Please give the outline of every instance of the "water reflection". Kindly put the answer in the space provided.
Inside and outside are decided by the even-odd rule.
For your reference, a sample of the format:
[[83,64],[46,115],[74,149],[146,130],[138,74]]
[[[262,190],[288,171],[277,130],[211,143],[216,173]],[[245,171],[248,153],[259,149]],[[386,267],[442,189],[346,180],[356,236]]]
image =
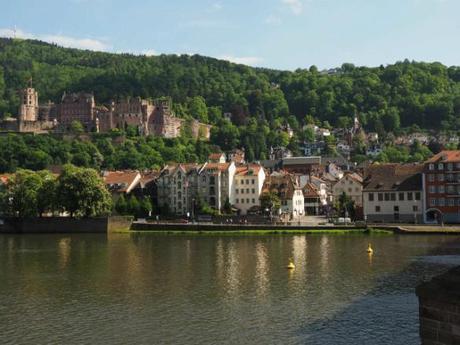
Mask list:
[[[458,261],[460,250],[456,237],[410,236],[380,236],[371,239],[377,253],[370,257],[365,251],[369,238],[365,236],[183,237],[130,236],[69,235],[46,235],[42,236],[0,236],[0,343],[59,343],[72,344],[93,342],[98,344],[159,343],[189,344],[200,343],[322,344],[376,343],[370,331],[381,337],[381,343],[415,344],[419,342],[415,318],[418,308],[413,291],[418,282],[439,273]],[[285,269],[289,257],[293,257],[296,267],[294,271]],[[394,332],[396,321],[399,332]]]
[[269,271],[268,256],[267,251],[265,247],[261,242],[257,242],[256,247],[256,276],[255,276],[257,287],[256,291],[259,296],[265,296],[270,285],[268,275],[269,275]]
[[239,278],[239,259],[235,241],[231,241],[228,245],[227,250],[227,260],[225,269],[225,273],[227,286],[226,293],[231,297],[235,297],[238,295],[239,283],[240,285]]

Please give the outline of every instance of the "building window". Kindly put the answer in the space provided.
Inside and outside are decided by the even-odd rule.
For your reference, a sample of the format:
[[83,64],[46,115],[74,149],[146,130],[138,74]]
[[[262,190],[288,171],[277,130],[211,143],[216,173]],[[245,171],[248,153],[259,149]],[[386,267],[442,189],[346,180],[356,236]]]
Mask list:
[[450,198],[449,200],[448,198],[448,206],[455,206],[455,199]]
[[375,206],[375,212],[378,213],[381,211],[381,207],[379,206]]
[[411,201],[412,199],[413,201],[413,193],[412,192],[408,192],[407,195],[407,200]]
[[438,188],[438,193],[440,194],[444,194],[445,192],[445,186],[443,185],[439,185]]
[[241,203],[244,204],[245,199],[241,199]]
[[457,162],[456,164],[456,168],[459,169],[460,169],[460,162]]
[[417,205],[413,205],[413,212],[418,212],[418,206]]
[[255,194],[255,189],[253,188],[252,190],[252,194]]
[[244,194],[244,191],[246,190],[242,189],[240,191],[241,194]]
[[444,168],[444,164],[443,163],[439,163],[438,166],[438,170],[443,170]]
[[389,201],[390,199],[390,193],[385,193],[385,201]]
[[255,203],[255,199],[253,197],[252,202],[254,205]]
[[434,164],[429,164],[429,170],[434,170]]
[[433,198],[429,199],[429,205],[432,207],[436,206],[436,198]]
[[438,174],[438,181],[443,182],[444,180],[444,174]]
[[373,193],[369,193],[368,196],[368,200],[370,201],[374,201],[374,194]]
[[454,175],[452,174],[447,174],[447,175],[446,177],[448,182],[453,182],[454,178]]
[[435,180],[435,175],[433,174],[428,174],[428,181],[430,182],[434,182]]
[[447,165],[447,169],[450,171],[454,170],[453,169],[453,164],[452,163],[448,163]]
[[399,206],[394,206],[394,212],[399,212]]
[[250,199],[246,199],[246,203],[250,204],[248,203],[250,203]]
[[249,194],[250,193],[250,189],[248,189],[250,188],[246,189],[246,193]]
[[441,207],[445,206],[445,199],[443,198],[439,198],[438,203],[439,206]]
[[429,193],[431,194],[435,194],[436,192],[436,186],[432,185],[430,185],[429,188]]
[[399,196],[398,200],[399,198],[399,201],[404,201],[404,193],[399,193],[398,197]]
[[391,201],[396,201],[396,194],[395,193],[391,193],[390,195],[391,197]]
[[253,184],[255,184],[255,179],[252,179],[251,182]]
[[237,205],[239,203],[239,199],[237,197],[236,201]]
[[420,201],[421,199],[421,193],[420,192],[416,192],[415,195],[415,200]]
[[383,193],[378,193],[378,201],[383,201]]
[[447,186],[447,193],[450,194],[455,194],[455,186],[454,186],[451,185]]
[[239,189],[236,189],[236,194],[239,194]]

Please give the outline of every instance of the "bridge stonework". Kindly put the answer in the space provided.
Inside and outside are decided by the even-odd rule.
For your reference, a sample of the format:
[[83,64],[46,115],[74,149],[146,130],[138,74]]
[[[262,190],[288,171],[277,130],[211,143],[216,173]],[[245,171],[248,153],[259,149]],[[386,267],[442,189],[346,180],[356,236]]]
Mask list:
[[440,276],[433,278],[432,280],[417,287],[416,292],[419,299],[420,335],[422,345],[443,345],[460,344],[460,267],[457,267]]

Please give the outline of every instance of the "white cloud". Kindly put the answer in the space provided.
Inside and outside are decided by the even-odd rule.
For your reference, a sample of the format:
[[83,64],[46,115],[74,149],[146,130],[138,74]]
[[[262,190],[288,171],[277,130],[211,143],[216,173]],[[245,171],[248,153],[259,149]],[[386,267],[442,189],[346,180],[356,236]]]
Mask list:
[[300,0],[281,0],[281,2],[289,7],[292,12],[296,15],[300,15],[302,13],[303,9],[303,2]]
[[35,39],[57,44],[61,46],[73,48],[84,49],[99,51],[109,51],[112,47],[108,44],[100,40],[88,38],[78,38],[57,34],[53,35],[45,34],[35,34],[26,32],[20,29],[0,28],[0,36],[5,37],[14,38],[31,39]]
[[250,56],[246,57],[239,57],[228,55],[222,55],[217,57],[218,59],[225,60],[229,61],[234,63],[247,65],[252,66],[254,66],[259,64],[264,60],[262,59],[263,58]]
[[265,20],[265,23],[271,25],[277,25],[282,24],[282,19],[277,16],[273,15],[269,15]]
[[141,53],[144,55],[148,56],[152,56],[157,55],[157,52],[153,49],[148,49],[146,50],[145,50]]

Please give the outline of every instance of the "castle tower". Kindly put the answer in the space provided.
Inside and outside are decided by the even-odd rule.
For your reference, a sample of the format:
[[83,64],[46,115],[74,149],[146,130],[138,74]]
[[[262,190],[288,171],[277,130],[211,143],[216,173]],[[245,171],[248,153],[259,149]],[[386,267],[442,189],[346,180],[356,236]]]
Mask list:
[[38,93],[32,86],[31,81],[28,87],[24,89],[20,90],[20,102],[19,115],[18,119],[21,121],[37,121],[38,119],[39,104],[38,103]]

